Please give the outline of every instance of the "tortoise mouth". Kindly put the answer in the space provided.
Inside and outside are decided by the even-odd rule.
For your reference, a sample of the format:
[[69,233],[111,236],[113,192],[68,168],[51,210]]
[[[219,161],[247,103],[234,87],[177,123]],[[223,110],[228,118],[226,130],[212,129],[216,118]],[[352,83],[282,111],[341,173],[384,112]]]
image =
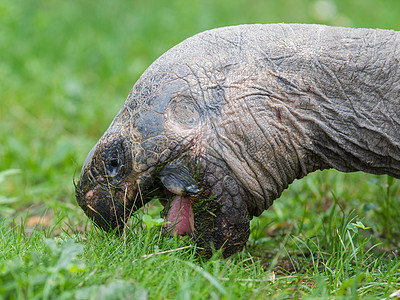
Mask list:
[[162,181],[157,180],[155,184],[151,188],[152,192],[145,196],[145,198],[149,197],[149,201],[155,198],[157,198],[163,207],[164,208],[161,214],[167,224],[164,227],[169,231],[170,235],[179,235],[194,234],[194,216],[192,204],[192,198],[188,196],[184,196],[176,194],[168,190],[161,182]]
[[85,213],[97,226],[106,231],[122,230],[133,213],[150,201],[157,197],[164,208],[162,215],[167,223],[164,227],[173,235],[194,234],[194,217],[191,197],[184,196],[175,194],[171,192],[158,180],[148,188],[149,192],[132,187],[133,183],[130,184],[122,182],[112,185],[104,185],[100,184],[98,178],[94,178],[90,171],[87,171],[80,179],[78,183],[74,182],[75,190],[75,195],[78,203]]
[[88,217],[98,226],[105,231],[122,230],[128,220],[134,211],[143,205],[136,193],[132,193],[130,188],[122,182],[115,184],[102,184],[104,180],[99,180],[98,176],[95,180],[90,171],[82,175],[77,185],[74,181],[75,189],[75,196],[79,205]]
[[193,209],[190,197],[186,197],[178,195],[175,195],[172,200],[169,204],[169,208],[165,220],[169,223],[165,226],[170,230],[171,235],[177,235],[194,234],[195,229],[194,224],[194,218]]

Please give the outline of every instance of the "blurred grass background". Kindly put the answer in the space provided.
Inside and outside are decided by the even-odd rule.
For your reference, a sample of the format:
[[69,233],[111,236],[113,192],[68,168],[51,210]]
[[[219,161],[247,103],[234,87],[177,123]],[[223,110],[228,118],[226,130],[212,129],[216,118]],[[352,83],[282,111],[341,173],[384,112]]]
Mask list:
[[[187,1],[183,0],[111,1],[88,1],[0,0],[0,216],[7,218],[24,216],[28,209],[31,216],[46,214],[60,218],[50,218],[50,223],[62,218],[72,226],[81,226],[88,221],[76,204],[73,192],[73,176],[79,174],[81,166],[88,152],[106,129],[124,102],[130,89],[141,74],[157,57],[182,40],[199,32],[217,27],[247,23],[273,23],[280,22],[317,23],[342,26],[382,28],[399,30],[400,1],[396,0],[373,1],[369,0],[284,0],[277,1],[243,0],[216,1],[206,0]],[[367,225],[386,236],[388,246],[399,231],[397,208],[399,203],[398,183],[389,178],[362,174],[345,174],[330,171],[315,173],[294,184],[262,219],[254,222],[253,240],[260,239],[267,234],[272,235],[274,229],[290,226],[313,231],[312,222],[332,206],[334,193],[339,204],[348,210],[355,208],[359,215],[366,216]],[[271,231],[257,231],[260,223],[270,225]]]
[[[267,297],[300,298],[306,296],[387,298],[395,289],[399,289],[400,194],[398,181],[386,176],[377,176],[360,173],[346,174],[333,171],[316,172],[292,184],[267,212],[252,221],[252,233],[245,253],[229,260],[213,259],[206,261],[196,258],[189,238],[163,238],[159,227],[147,228],[139,225],[145,220],[135,214],[126,236],[107,235],[88,226],[89,221],[75,202],[73,183],[88,152],[101,136],[123,104],[131,88],[140,75],[157,57],[182,40],[199,32],[217,27],[247,23],[271,23],[282,22],[317,23],[339,26],[382,28],[400,30],[400,0],[284,0],[276,1],[246,0],[204,0],[90,1],[0,0],[0,221],[0,298],[20,299],[24,298],[91,299],[140,298],[217,299],[263,299]],[[159,208],[153,203],[146,211],[156,220]]]

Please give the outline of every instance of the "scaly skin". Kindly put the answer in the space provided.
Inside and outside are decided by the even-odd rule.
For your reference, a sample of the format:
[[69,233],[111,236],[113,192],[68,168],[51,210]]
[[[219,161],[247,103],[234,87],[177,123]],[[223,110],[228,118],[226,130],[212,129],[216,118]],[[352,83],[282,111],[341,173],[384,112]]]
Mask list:
[[163,186],[171,192],[191,198],[194,209],[195,227],[194,236],[200,245],[209,250],[210,241],[217,249],[223,247],[225,257],[240,251],[248,239],[250,218],[261,215],[293,180],[319,169],[334,168],[344,172],[361,171],[400,177],[400,122],[399,118],[400,84],[400,36],[398,32],[383,30],[338,28],[316,25],[277,25],[245,25],[211,30],[189,38],[167,52],[148,68],[132,89],[125,104],[106,132],[86,158],[76,193],[78,202],[88,216],[104,229],[121,227],[133,211],[144,204],[141,195],[157,186]]

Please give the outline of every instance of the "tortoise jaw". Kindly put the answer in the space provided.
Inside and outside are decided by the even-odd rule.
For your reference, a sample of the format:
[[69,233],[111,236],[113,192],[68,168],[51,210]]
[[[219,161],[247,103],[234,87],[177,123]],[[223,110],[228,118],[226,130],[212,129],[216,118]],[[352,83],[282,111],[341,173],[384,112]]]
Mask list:
[[88,217],[98,226],[105,231],[122,230],[135,208],[134,201],[136,193],[127,193],[128,187],[123,183],[116,186],[106,185],[104,186],[100,183],[96,183],[86,172],[81,178],[78,184],[75,184],[75,195],[78,203]]

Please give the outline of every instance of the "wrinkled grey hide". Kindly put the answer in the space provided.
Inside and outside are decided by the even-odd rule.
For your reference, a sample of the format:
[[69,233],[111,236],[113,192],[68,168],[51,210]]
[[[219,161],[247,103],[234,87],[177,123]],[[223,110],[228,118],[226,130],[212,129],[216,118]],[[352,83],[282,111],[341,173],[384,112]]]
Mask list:
[[[224,247],[226,256],[241,250],[249,236],[249,220],[266,210],[292,181],[318,169],[334,168],[343,172],[361,171],[400,177],[400,130],[398,113],[400,94],[400,37],[398,32],[385,30],[340,28],[317,25],[277,25],[246,25],[210,30],[191,37],[168,51],[148,68],[132,89],[124,106],[86,160],[77,192],[78,202],[88,215],[103,227],[102,222],[97,216],[103,210],[102,217],[117,227],[122,223],[111,218],[124,219],[122,206],[129,209],[137,208],[138,184],[143,192],[160,183],[171,192],[191,197],[193,205],[200,202],[203,209],[194,211],[195,229],[194,235],[205,248],[211,241],[216,248]],[[124,150],[123,170],[111,171],[105,168],[116,141],[122,141],[120,148]],[[105,176],[114,182],[112,186],[113,192],[102,192],[97,188]],[[207,211],[212,211],[215,217],[211,217]],[[214,197],[210,202],[202,200]]]

